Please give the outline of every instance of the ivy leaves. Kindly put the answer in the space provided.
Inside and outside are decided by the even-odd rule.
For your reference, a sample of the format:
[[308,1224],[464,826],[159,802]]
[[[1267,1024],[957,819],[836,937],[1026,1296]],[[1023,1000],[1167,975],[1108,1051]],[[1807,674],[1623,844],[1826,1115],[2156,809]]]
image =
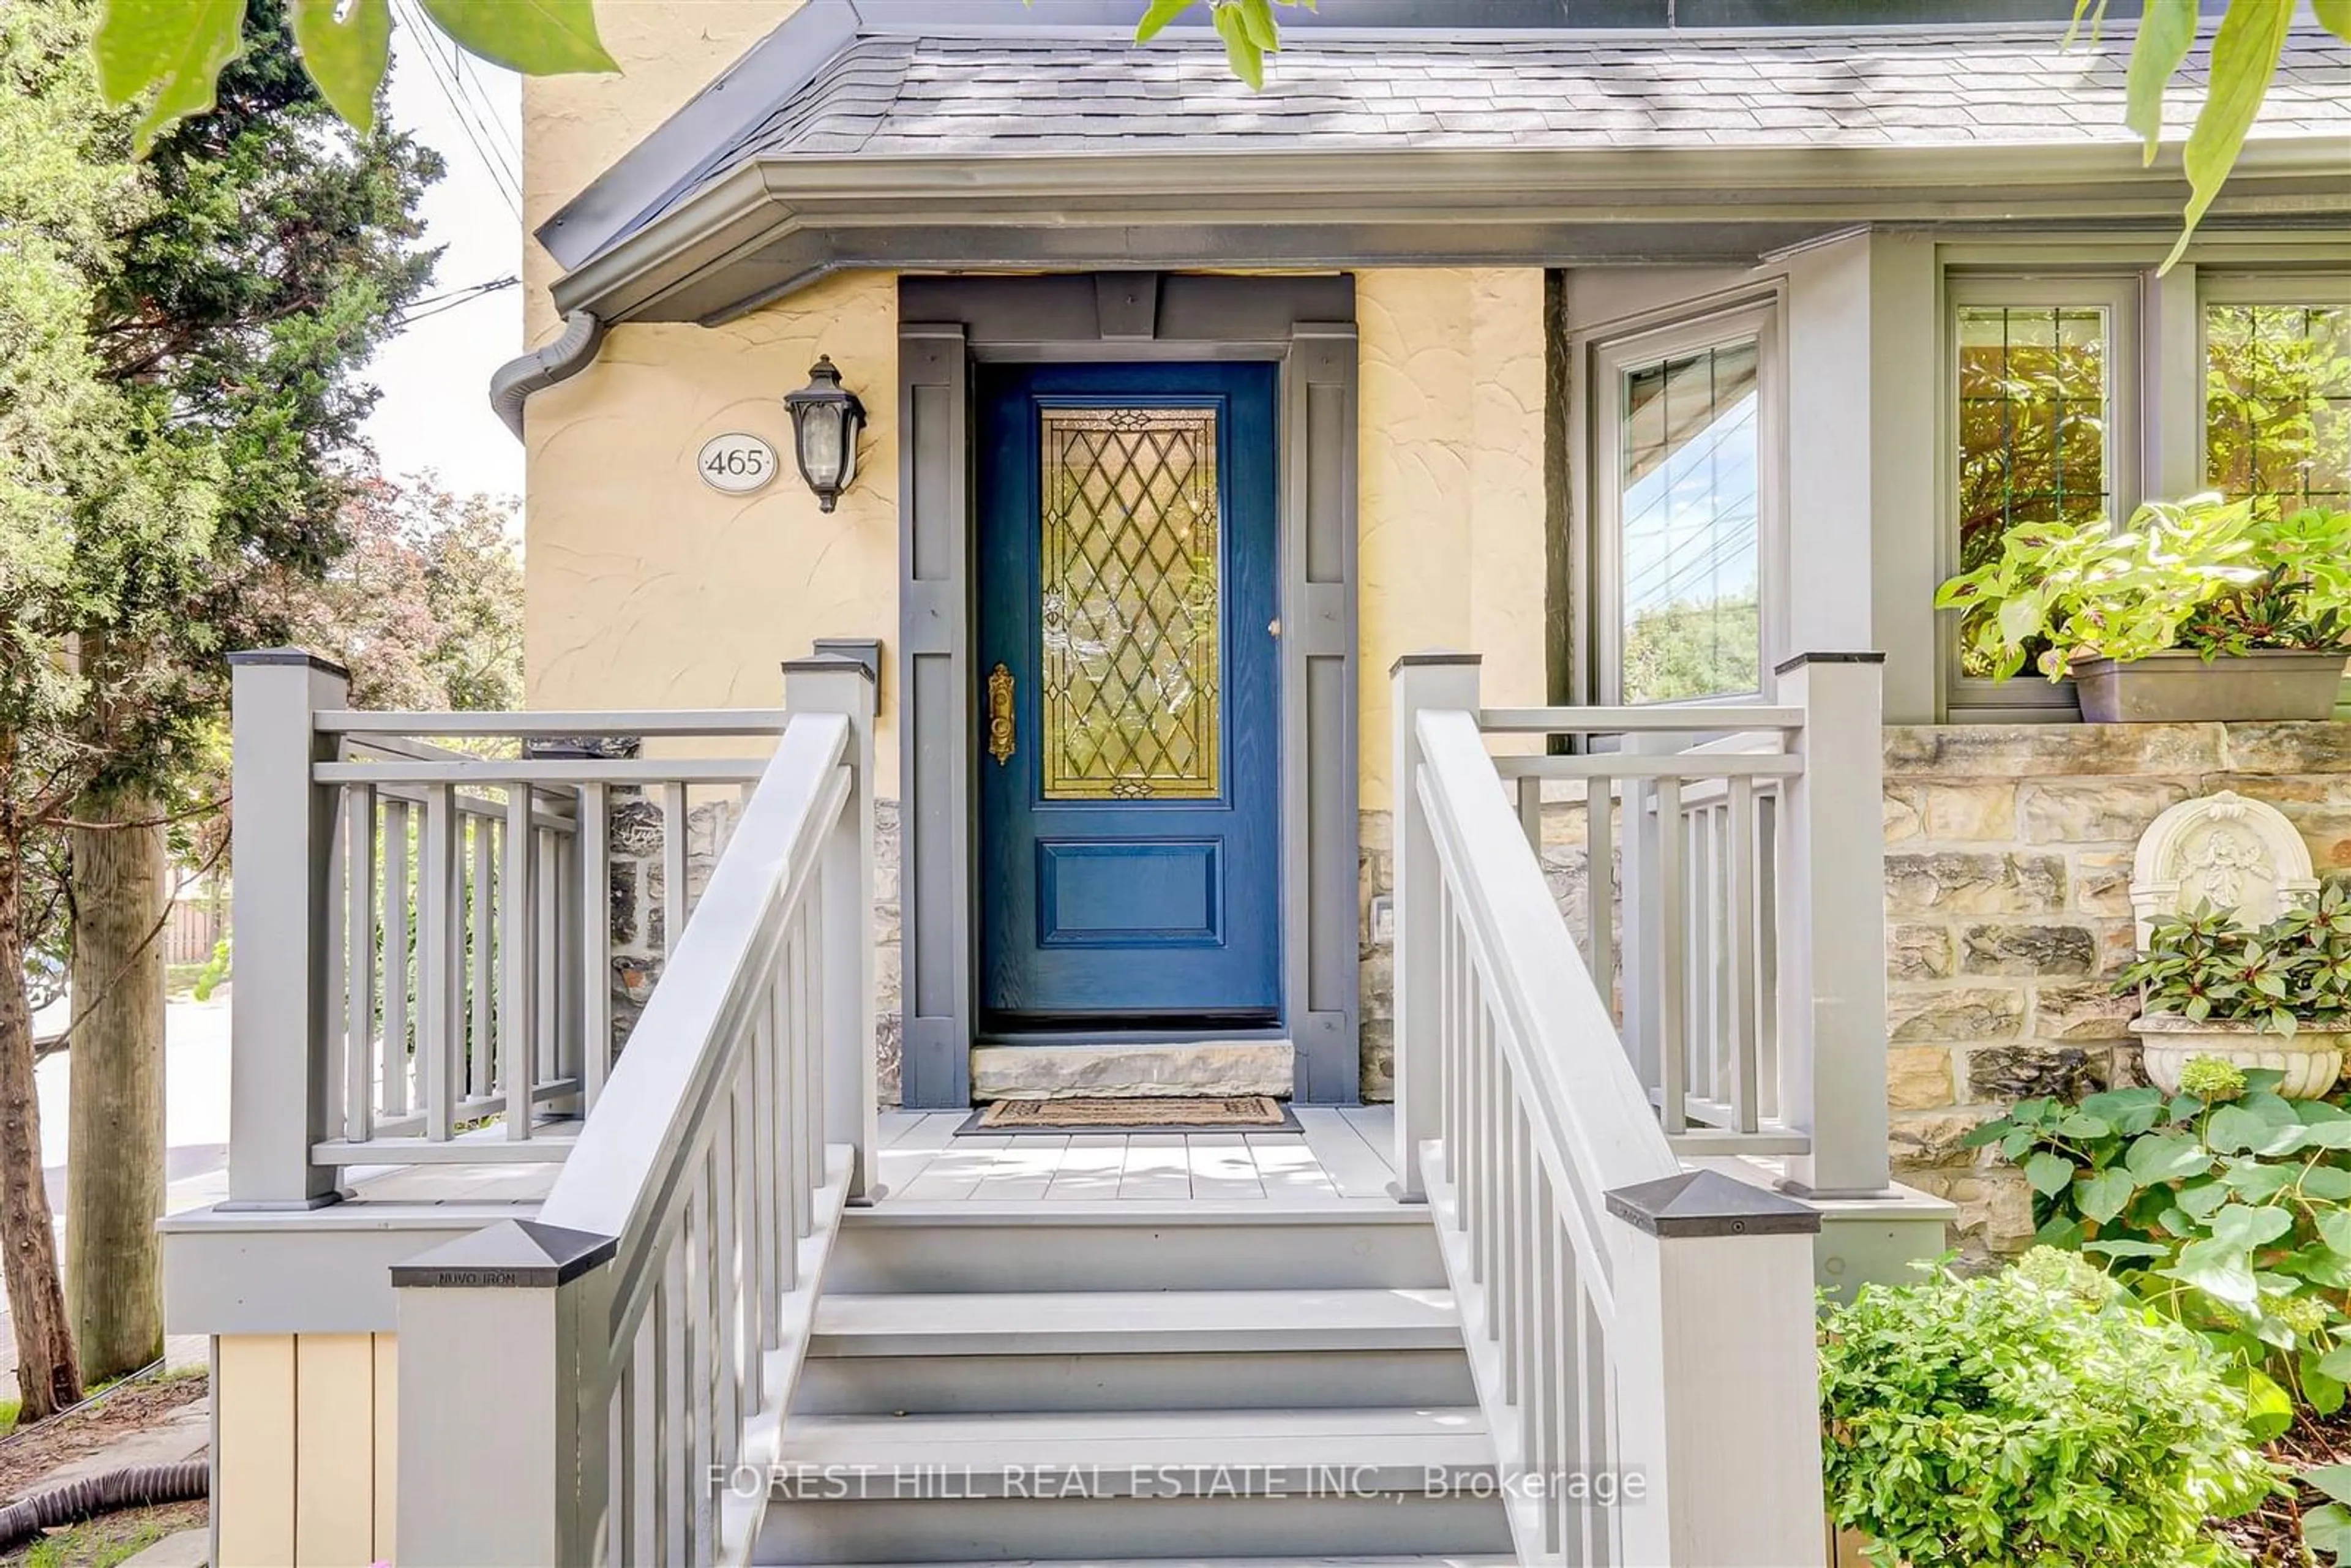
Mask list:
[[[102,91],[110,102],[120,106],[153,94],[134,129],[134,144],[142,157],[159,135],[178,120],[213,109],[218,74],[240,51],[247,0],[110,0],[92,44]],[[591,0],[421,0],[432,23],[463,49],[494,63],[534,77],[619,69],[601,41]],[[374,124],[374,105],[389,60],[392,0],[258,0],[284,5],[306,68],[330,106],[364,135]]]
[[[1279,26],[1272,6],[1295,5],[1311,11],[1316,9],[1316,0],[1208,0],[1213,26],[1226,48],[1228,65],[1234,75],[1254,89],[1263,89],[1265,57],[1280,48]],[[1196,0],[1151,0],[1134,35],[1137,43],[1147,43],[1194,5]]]
[[2097,1261],[2141,1303],[2200,1333],[2229,1368],[2256,1436],[2266,1438],[2291,1425],[2297,1402],[2327,1415],[2343,1406],[2351,1375],[2351,1113],[2327,1103],[2287,1101],[2274,1092],[2282,1074],[2255,1071],[2210,1098],[2138,1088],[2095,1093],[2072,1105],[2047,1099],[2027,1101],[1969,1135],[1973,1145],[1995,1145],[2019,1164],[2034,1194],[2043,1243],[2076,1248]]

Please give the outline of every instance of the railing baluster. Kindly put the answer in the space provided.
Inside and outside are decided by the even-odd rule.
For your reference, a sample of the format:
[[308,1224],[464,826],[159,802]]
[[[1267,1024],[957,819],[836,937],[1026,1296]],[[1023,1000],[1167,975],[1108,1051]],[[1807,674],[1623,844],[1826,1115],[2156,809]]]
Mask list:
[[386,1115],[399,1115],[408,1110],[411,928],[410,882],[411,855],[410,809],[405,802],[391,801],[384,808],[382,902],[383,905],[383,1009],[381,1106]]
[[534,895],[538,837],[531,820],[531,790],[526,783],[508,786],[504,842],[505,864],[501,879],[502,905],[499,952],[502,974],[497,1033],[499,1082],[505,1096],[506,1135],[509,1141],[528,1139],[532,1134],[533,1092],[532,1051],[536,1034],[537,904]]
[[745,1295],[737,1218],[736,1124],[743,1095],[739,1072],[718,1100],[712,1134],[714,1285],[716,1297],[715,1463],[730,1470],[739,1456],[739,1415],[744,1395],[745,1364],[742,1323]]
[[662,1538],[658,1493],[664,1463],[663,1451],[658,1446],[661,1427],[659,1371],[660,1325],[663,1319],[658,1303],[642,1318],[629,1347],[624,1397],[628,1405],[630,1437],[625,1486],[628,1519],[627,1549],[622,1556],[622,1568],[656,1562]]
[[370,784],[346,786],[345,819],[348,835],[345,865],[347,970],[347,1003],[344,1137],[361,1142],[372,1136],[376,1086],[377,934],[375,895],[375,866],[378,847],[375,788]]
[[1521,829],[1538,861],[1541,860],[1542,841],[1542,781],[1539,777],[1526,776],[1517,780],[1515,785],[1516,805]]
[[1729,1007],[1728,1042],[1734,1074],[1732,1097],[1739,1132],[1752,1133],[1760,1130],[1760,1043],[1758,1040],[1755,794],[1751,779],[1732,779],[1727,808],[1729,843],[1725,915],[1729,931],[1726,987]]
[[1588,969],[1604,1005],[1614,1012],[1614,925],[1616,899],[1612,789],[1610,779],[1597,775],[1586,782],[1586,893],[1587,913],[1585,951]]
[[533,998],[529,1061],[531,1089],[558,1076],[562,931],[559,919],[558,835],[542,826],[536,830],[538,852],[528,890],[534,911]]
[[1685,1011],[1687,1001],[1684,901],[1684,854],[1680,779],[1669,777],[1655,780],[1656,831],[1656,872],[1655,884],[1659,904],[1658,925],[1663,938],[1656,953],[1658,977],[1656,1002],[1658,1065],[1661,1076],[1660,1115],[1664,1129],[1669,1135],[1682,1131],[1688,1125],[1684,1104],[1687,1057]]
[[470,1096],[486,1096],[493,1090],[494,1061],[490,1046],[496,988],[495,947],[495,846],[491,819],[475,813],[468,828],[471,875],[469,977],[470,981],[469,1025],[464,1054],[465,1092]]
[[674,951],[689,917],[688,892],[689,861],[688,790],[684,782],[663,785],[664,956]]
[[582,915],[579,927],[583,1110],[590,1113],[601,1092],[611,1063],[611,873],[607,786],[591,781],[580,787],[578,837],[579,895]]
[[695,1174],[679,1245],[684,1262],[687,1283],[685,1391],[692,1503],[688,1562],[708,1563],[716,1535],[712,1489],[705,1483],[714,1458],[716,1344],[718,1306],[715,1267],[714,1182],[710,1155],[706,1154],[694,1163]]
[[416,1053],[421,1070],[426,1138],[444,1142],[453,1134],[456,1093],[452,1076],[454,1019],[457,1009],[457,974],[450,962],[457,912],[453,906],[453,880],[455,875],[454,790],[444,785],[428,789],[420,844],[417,880],[418,931],[416,946],[419,970]]
[[690,1471],[693,1407],[688,1365],[689,1284],[684,1231],[684,1217],[680,1215],[679,1230],[663,1248],[661,1281],[653,1308],[660,1315],[658,1377],[659,1436],[662,1472],[659,1491],[659,1553],[654,1560],[666,1563],[689,1563],[689,1541],[697,1492]]

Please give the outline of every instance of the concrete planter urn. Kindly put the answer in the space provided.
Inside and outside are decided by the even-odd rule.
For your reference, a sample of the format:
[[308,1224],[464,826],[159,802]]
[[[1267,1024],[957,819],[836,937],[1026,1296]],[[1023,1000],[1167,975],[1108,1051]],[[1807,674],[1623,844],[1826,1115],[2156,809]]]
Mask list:
[[2251,1022],[2195,1020],[2170,1014],[2147,1014],[2128,1026],[2141,1040],[2143,1068],[2149,1081],[2168,1093],[2179,1092],[2181,1069],[2195,1057],[2216,1057],[2246,1070],[2271,1069],[2285,1073],[2277,1092],[2288,1099],[2317,1099],[2326,1094],[2340,1078],[2346,1045],[2351,1045],[2351,1030],[2300,1029],[2291,1037],[2262,1029]]
[[2259,650],[2207,660],[2198,653],[2172,651],[2127,661],[2098,659],[2075,663],[2073,667],[2083,718],[2093,723],[2127,723],[2325,720],[2331,716],[2346,664],[2342,652]]

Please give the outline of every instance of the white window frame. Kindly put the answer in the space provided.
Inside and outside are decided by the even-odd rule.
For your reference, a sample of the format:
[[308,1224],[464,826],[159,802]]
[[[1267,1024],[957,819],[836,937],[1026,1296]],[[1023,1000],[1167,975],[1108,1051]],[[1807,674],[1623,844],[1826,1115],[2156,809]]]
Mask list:
[[[2135,271],[2090,274],[2036,271],[1962,271],[1954,267],[1944,274],[1940,310],[1942,349],[1937,373],[1937,444],[1938,507],[1937,583],[1959,570],[1958,501],[1960,423],[1959,382],[1960,312],[1965,308],[2042,308],[2092,306],[2106,312],[2105,485],[2116,517],[2127,517],[2141,502],[2141,273]],[[1959,611],[1936,612],[1939,707],[1949,723],[2070,718],[2079,711],[2071,677],[2053,684],[2028,668],[2003,684],[1960,673]]]
[[1758,690],[1639,705],[1656,707],[1764,701],[1786,643],[1785,404],[1781,301],[1776,294],[1722,306],[1592,342],[1588,356],[1586,526],[1578,553],[1584,566],[1579,645],[1589,700],[1606,706],[1623,705],[1622,401],[1624,376],[1627,369],[1752,339],[1757,350],[1759,680]]

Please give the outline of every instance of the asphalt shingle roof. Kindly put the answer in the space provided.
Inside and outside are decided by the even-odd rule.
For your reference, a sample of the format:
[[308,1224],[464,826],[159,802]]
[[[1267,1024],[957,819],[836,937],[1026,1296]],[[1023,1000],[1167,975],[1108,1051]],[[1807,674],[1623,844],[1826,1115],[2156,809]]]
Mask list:
[[[1213,40],[1132,47],[1117,39],[871,36],[850,44],[800,92],[712,161],[712,174],[756,156],[977,157],[1099,152],[1319,151],[1470,148],[1943,147],[2130,139],[2122,122],[2128,33],[2063,51],[2056,30],[2022,27],[1696,35],[1337,38],[1295,30],[1258,92],[1235,80]],[[2351,47],[2315,28],[2293,34],[2254,136],[2342,138],[2351,172]],[[2186,135],[2187,111],[2202,99],[2204,55],[2200,47],[2168,102],[2167,134]]]

